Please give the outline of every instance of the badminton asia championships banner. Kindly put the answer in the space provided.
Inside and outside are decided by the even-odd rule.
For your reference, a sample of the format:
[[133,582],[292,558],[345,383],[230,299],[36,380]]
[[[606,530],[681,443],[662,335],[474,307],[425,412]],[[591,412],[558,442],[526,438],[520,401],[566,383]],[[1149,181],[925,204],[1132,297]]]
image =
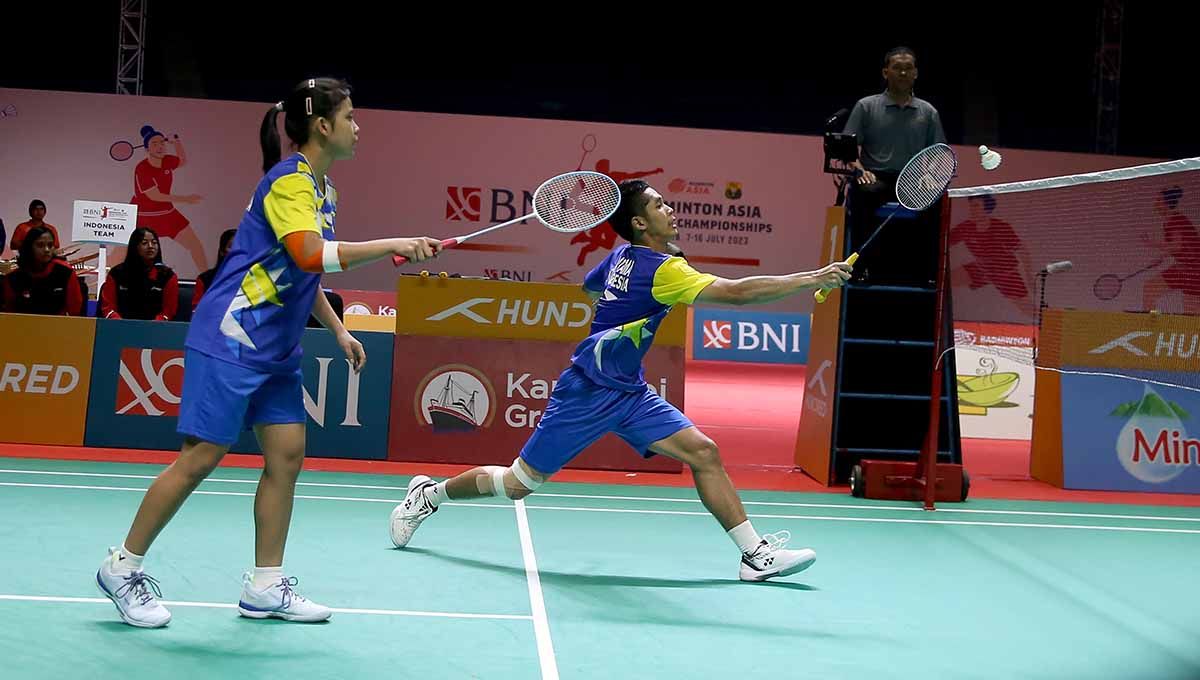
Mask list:
[[[362,127],[356,159],[337,164],[332,173],[339,189],[338,234],[347,241],[405,235],[456,236],[529,213],[533,190],[548,176],[581,168],[601,172],[618,181],[641,177],[656,187],[675,208],[680,232],[679,244],[696,267],[730,277],[813,269],[821,264],[818,246],[825,207],[835,201],[832,177],[822,172],[822,143],[819,137],[359,109],[356,116]],[[31,198],[46,201],[48,223],[67,225],[74,200],[113,201],[139,205],[137,224],[158,230],[166,262],[186,279],[214,265],[220,232],[237,224],[262,173],[257,129],[275,93],[265,92],[261,103],[57,92],[0,88],[0,104],[17,112],[0,120],[0,166],[22,169],[7,176],[0,202],[0,216],[13,225],[22,221]],[[607,225],[573,236],[550,231],[530,222],[474,242],[423,267],[434,271],[525,281],[577,282],[617,244],[617,235]],[[975,149],[961,148],[959,186],[1129,165],[1121,158],[1008,151],[1001,169],[986,175],[971,159]],[[393,291],[396,271],[382,264],[337,275],[326,284],[348,289]],[[812,298],[802,295],[771,305],[771,311],[810,311]],[[87,111],[87,125],[77,124],[82,111]]]

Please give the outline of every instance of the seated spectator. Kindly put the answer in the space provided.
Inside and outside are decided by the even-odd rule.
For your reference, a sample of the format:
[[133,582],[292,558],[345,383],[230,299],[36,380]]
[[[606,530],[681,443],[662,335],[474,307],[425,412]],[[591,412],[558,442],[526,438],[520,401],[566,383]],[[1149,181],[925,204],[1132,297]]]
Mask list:
[[35,198],[29,205],[28,213],[31,219],[18,225],[13,232],[10,245],[13,250],[19,252],[23,241],[30,230],[36,227],[46,227],[53,236],[54,247],[56,251],[62,247],[57,229],[52,225],[43,221],[46,214],[46,207],[44,202]]
[[79,279],[71,267],[55,257],[54,234],[46,227],[34,227],[25,234],[18,256],[18,268],[0,279],[0,311],[14,313],[79,316],[84,303]]
[[233,239],[236,234],[237,229],[226,229],[220,237],[216,266],[200,274],[197,278],[192,300],[192,310],[194,311],[205,291],[210,288],[221,264],[232,246]]
[[133,319],[170,321],[175,317],[178,305],[178,278],[172,269],[163,264],[157,234],[149,228],[136,228],[130,238],[124,261],[111,269],[101,290],[99,317],[111,319]]

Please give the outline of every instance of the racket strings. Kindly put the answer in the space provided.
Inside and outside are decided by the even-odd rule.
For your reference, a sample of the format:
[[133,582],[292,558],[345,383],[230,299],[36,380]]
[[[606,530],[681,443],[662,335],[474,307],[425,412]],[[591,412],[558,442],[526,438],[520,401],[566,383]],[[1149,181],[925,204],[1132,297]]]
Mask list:
[[957,164],[955,155],[949,147],[942,145],[935,145],[922,151],[908,163],[897,180],[896,191],[899,203],[910,210],[924,210],[938,201],[953,177]]
[[537,216],[546,226],[557,231],[570,232],[583,231],[597,226],[616,210],[620,200],[620,191],[611,179],[597,173],[583,173],[577,172],[560,176],[541,186],[534,198],[534,209]]

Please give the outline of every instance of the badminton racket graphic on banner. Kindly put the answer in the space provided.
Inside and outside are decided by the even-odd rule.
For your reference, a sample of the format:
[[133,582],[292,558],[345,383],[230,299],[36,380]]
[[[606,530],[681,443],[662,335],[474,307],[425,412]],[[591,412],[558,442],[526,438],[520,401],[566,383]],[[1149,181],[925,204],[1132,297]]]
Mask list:
[[[615,212],[620,202],[620,192],[615,182],[604,174],[588,171],[577,171],[558,175],[542,183],[534,193],[532,213],[461,236],[443,240],[441,244],[442,249],[451,248],[488,233],[534,218],[550,229],[565,233],[586,231],[603,223]],[[394,265],[399,266],[407,262],[407,257],[393,256]]]
[[1130,274],[1123,276],[1112,274],[1105,274],[1097,278],[1093,287],[1093,292],[1096,298],[1103,301],[1113,300],[1121,294],[1123,283],[1157,267],[1163,263],[1165,259],[1158,260]]
[[[131,158],[135,149],[141,148],[145,148],[146,144],[140,144],[135,146],[129,141],[115,141],[110,147],[110,156],[113,160],[120,161],[125,161]],[[178,140],[178,134],[172,136],[174,140]]]
[[[904,166],[896,182],[896,195],[899,206],[891,212],[868,239],[845,260],[853,266],[865,250],[902,207],[919,212],[925,210],[939,200],[953,177],[957,167],[957,158],[952,148],[945,144],[938,143],[921,150]],[[813,294],[817,303],[824,303],[832,289],[820,289]]]
[[581,145],[581,149],[583,152],[576,171],[582,170],[583,163],[586,158],[597,147],[597,139],[594,134],[588,133],[583,138]]

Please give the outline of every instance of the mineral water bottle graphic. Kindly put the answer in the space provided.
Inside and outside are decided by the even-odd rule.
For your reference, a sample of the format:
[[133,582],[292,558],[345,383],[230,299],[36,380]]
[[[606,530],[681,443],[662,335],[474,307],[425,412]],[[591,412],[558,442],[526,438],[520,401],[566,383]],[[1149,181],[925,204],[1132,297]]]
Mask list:
[[[1129,414],[1129,419],[1119,433],[1116,444],[1116,451],[1121,465],[1134,477],[1147,483],[1163,483],[1174,478],[1190,465],[1184,463],[1184,442],[1187,438],[1187,433],[1180,415],[1187,416],[1180,408],[1166,401],[1147,384],[1142,399],[1118,408],[1114,415]],[[1189,458],[1194,458],[1196,451],[1191,451]]]

